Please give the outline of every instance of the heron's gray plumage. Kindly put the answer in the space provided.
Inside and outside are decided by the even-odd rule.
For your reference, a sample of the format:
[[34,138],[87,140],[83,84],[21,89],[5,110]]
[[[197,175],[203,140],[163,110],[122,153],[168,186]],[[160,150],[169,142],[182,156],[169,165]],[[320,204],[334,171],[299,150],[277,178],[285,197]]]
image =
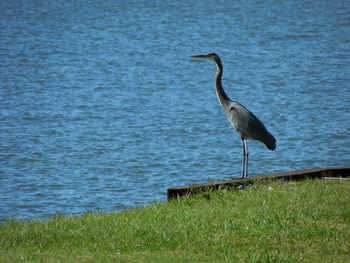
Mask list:
[[275,150],[276,146],[276,142],[275,138],[271,135],[261,121],[252,113],[248,110],[242,105],[237,102],[232,101],[229,111],[227,116],[230,121],[232,125],[237,131],[243,139],[250,139],[259,141],[263,143],[271,150]]
[[257,140],[265,144],[269,150],[275,150],[276,146],[276,140],[268,131],[261,121],[252,113],[242,105],[240,103],[230,100],[223,88],[221,79],[223,72],[223,67],[219,56],[214,53],[211,53],[207,55],[202,55],[192,56],[190,57],[196,58],[200,58],[210,60],[216,62],[217,70],[214,81],[215,85],[215,88],[218,99],[222,106],[231,124],[237,131],[242,139],[243,149],[242,177],[248,177],[248,152],[247,139]]

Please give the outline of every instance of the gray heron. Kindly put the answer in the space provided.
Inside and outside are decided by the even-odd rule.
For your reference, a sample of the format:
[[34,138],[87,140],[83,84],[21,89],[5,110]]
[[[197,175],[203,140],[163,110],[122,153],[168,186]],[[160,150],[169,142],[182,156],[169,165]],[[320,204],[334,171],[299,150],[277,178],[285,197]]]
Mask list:
[[197,58],[209,60],[216,62],[217,70],[214,81],[216,93],[218,99],[224,110],[232,126],[234,127],[241,137],[243,149],[242,168],[242,178],[248,178],[248,148],[247,141],[248,139],[255,140],[259,141],[266,145],[266,147],[272,151],[276,149],[276,141],[273,135],[271,135],[262,122],[251,112],[238,102],[230,100],[226,94],[222,86],[222,82],[223,68],[221,61],[218,55],[214,53],[210,53],[206,55],[200,55],[190,56],[193,58]]

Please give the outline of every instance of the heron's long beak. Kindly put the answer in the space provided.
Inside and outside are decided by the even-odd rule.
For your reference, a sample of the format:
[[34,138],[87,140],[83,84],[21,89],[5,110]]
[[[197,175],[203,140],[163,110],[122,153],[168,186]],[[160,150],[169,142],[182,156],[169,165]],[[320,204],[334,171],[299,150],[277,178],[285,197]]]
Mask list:
[[190,57],[194,58],[198,58],[212,61],[213,60],[211,56],[207,55],[195,55]]
[[207,58],[207,55],[194,55],[189,57],[196,58],[200,58],[204,59]]

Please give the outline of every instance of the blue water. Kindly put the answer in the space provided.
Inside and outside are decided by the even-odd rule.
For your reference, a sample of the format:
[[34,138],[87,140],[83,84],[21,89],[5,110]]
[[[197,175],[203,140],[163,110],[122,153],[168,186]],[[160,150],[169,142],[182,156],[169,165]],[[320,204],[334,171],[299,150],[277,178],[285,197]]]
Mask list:
[[168,187],[232,178],[240,175],[242,150],[239,136],[232,128],[217,100],[213,85],[216,68],[213,62],[192,60],[188,56],[216,52],[221,56],[224,67],[223,85],[230,98],[243,104],[261,119],[277,140],[277,150],[272,152],[259,142],[249,142],[250,176],[298,169],[349,165],[350,137],[350,7],[349,1],[170,1],[33,1],[3,0],[0,6],[0,221],[7,220],[10,216],[24,219],[47,218],[58,212],[67,215],[77,215],[90,211],[111,212],[148,204],[156,200],[166,200],[166,191]]

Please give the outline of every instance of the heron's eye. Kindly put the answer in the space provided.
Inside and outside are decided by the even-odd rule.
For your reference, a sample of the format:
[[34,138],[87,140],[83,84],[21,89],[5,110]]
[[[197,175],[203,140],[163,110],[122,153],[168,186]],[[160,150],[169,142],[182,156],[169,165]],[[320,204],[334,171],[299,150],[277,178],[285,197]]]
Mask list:
[[233,105],[230,109],[230,112],[233,111],[237,110],[236,109]]

